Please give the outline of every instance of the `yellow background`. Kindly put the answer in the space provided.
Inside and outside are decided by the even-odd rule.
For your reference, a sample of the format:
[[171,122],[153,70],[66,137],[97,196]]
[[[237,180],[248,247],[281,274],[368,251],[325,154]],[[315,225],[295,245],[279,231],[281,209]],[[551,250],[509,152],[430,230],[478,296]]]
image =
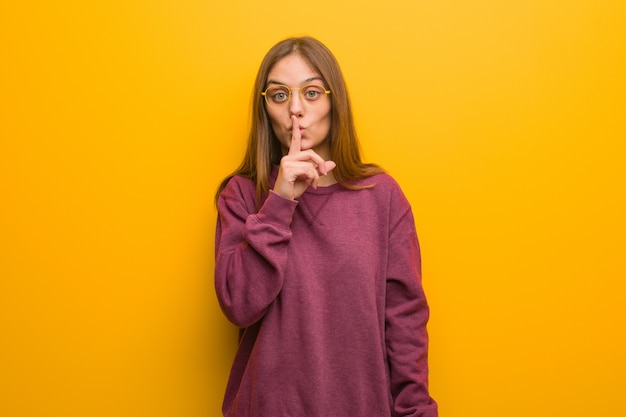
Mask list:
[[215,211],[211,200],[218,182],[239,163],[244,147],[252,82],[263,54],[277,41],[290,35],[311,34],[326,43],[339,59],[348,82],[366,160],[381,163],[399,180],[413,205],[423,251],[424,281],[431,305],[431,389],[444,417],[626,416],[625,232],[626,3],[621,0],[554,0],[320,1],[303,4],[282,1],[132,0],[43,2],[2,1],[0,18],[0,416],[217,417],[237,334],[221,315],[214,296],[212,278]]

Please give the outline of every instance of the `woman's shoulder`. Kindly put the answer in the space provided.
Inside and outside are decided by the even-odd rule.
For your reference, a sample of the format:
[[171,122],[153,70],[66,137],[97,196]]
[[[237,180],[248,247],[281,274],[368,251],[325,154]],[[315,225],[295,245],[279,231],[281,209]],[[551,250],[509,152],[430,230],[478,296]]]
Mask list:
[[220,198],[231,199],[235,198],[236,199],[246,198],[251,195],[253,198],[256,192],[256,187],[255,183],[252,179],[238,175],[234,175],[226,180],[223,188],[220,194]]
[[375,198],[381,202],[386,201],[391,207],[411,207],[398,181],[390,174],[386,172],[362,179],[359,183],[358,186],[370,192]]
[[370,187],[374,189],[378,188],[380,190],[390,191],[397,190],[401,191],[401,188],[399,184],[392,175],[386,172],[382,172],[369,177],[364,178],[359,181],[358,186],[361,187],[361,186]]

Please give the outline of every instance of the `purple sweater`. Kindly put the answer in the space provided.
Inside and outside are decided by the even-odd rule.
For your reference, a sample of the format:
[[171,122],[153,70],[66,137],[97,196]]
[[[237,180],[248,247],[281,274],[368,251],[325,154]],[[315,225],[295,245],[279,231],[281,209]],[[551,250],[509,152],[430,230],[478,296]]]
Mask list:
[[[252,181],[239,177],[232,178],[219,197],[216,248],[215,286],[220,305],[229,320],[244,329],[228,383],[223,406],[226,417],[437,417],[437,406],[428,393],[427,334],[426,328],[429,312],[421,284],[420,255],[411,208],[397,183],[387,173],[363,180],[360,184],[377,183],[374,188],[350,191],[339,184],[307,190],[297,201],[284,198],[270,191],[259,211],[255,209],[255,187]],[[275,180],[275,169],[270,183]]]

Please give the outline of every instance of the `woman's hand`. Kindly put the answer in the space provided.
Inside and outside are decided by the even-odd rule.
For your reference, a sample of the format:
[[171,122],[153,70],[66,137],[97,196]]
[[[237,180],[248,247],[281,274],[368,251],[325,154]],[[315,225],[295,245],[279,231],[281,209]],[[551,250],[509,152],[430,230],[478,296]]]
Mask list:
[[317,188],[320,177],[326,174],[335,168],[336,164],[332,161],[325,161],[316,153],[312,149],[301,151],[301,135],[298,120],[296,116],[292,116],[292,137],[288,153],[281,160],[277,179],[273,191],[289,199],[296,199],[300,197],[309,186]]

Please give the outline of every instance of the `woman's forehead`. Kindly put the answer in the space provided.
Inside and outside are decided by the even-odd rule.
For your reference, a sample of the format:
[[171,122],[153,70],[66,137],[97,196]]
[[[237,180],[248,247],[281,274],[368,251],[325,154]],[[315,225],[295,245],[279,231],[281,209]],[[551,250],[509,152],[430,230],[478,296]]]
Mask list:
[[284,57],[278,61],[276,63],[269,72],[268,77],[268,83],[275,82],[283,84],[292,83],[300,84],[316,80],[321,80],[322,78],[320,74],[316,71],[313,68],[308,61],[298,54],[292,54]]

